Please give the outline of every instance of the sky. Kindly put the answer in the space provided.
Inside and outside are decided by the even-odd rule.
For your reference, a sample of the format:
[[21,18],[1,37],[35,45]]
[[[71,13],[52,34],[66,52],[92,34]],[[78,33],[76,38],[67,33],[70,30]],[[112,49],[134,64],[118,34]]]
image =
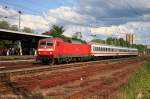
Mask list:
[[[133,33],[135,35],[136,39],[135,38],[136,43],[146,44],[150,44],[150,0],[0,0],[0,20],[5,20],[12,24],[14,24],[18,25],[18,11],[22,11],[21,18],[21,28],[25,27],[29,27],[33,29],[37,32],[41,33],[50,29],[51,26],[55,24],[56,25],[64,26],[65,30],[64,35],[71,37],[75,32],[82,32],[83,38],[81,39],[87,40],[87,41],[92,39],[91,35],[96,35],[97,38],[101,38],[103,39],[109,37],[121,37],[125,38],[125,34],[129,33]],[[3,18],[7,16],[9,18]]]

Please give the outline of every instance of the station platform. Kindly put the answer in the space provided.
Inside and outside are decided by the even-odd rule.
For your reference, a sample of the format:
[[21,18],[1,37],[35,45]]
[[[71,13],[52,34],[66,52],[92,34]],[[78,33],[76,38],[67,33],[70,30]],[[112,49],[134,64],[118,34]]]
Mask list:
[[18,60],[31,60],[36,58],[36,56],[32,55],[24,55],[22,56],[0,56],[0,61],[5,61]]

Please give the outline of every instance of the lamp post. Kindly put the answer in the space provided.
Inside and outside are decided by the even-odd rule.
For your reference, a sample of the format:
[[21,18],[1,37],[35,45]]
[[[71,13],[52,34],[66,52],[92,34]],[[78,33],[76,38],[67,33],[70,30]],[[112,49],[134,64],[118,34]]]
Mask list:
[[22,12],[20,11],[18,11],[19,15],[19,22],[18,27],[20,32],[21,22],[21,16]]

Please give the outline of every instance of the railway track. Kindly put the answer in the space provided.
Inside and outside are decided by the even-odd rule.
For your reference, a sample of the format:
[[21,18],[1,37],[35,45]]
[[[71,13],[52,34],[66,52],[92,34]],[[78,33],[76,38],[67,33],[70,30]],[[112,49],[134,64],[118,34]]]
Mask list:
[[8,69],[4,67],[0,68],[0,81],[2,84],[0,86],[1,89],[5,89],[4,90],[0,90],[0,93],[12,93],[16,95],[21,95],[27,98],[28,97],[31,95],[32,95],[29,91],[25,90],[23,86],[20,86],[16,83],[10,78],[16,77],[21,75],[21,77],[27,74],[32,74],[36,73],[39,74],[40,72],[45,73],[46,73],[46,71],[50,72],[51,74],[51,70],[53,72],[61,71],[65,70],[64,71],[68,70],[71,71],[69,70],[79,69],[83,67],[84,69],[87,66],[91,66],[97,64],[102,64],[102,68],[103,66],[105,69],[105,65],[109,64],[112,65],[117,63],[130,62],[128,63],[139,61],[137,60],[141,60],[141,58],[137,57],[133,57],[135,58],[130,58],[114,59],[107,60],[95,61],[86,62],[74,63],[68,64],[56,65],[52,65],[48,66],[48,65],[40,67],[21,68],[19,69],[9,70],[10,68]]
[[72,67],[76,68],[77,67],[81,67],[94,64],[107,64],[126,61],[131,61],[135,60],[136,61],[140,59],[141,58],[135,57],[133,58],[129,58],[113,59],[106,60],[96,61],[85,62],[75,63],[68,64],[56,65],[45,65],[39,66],[41,65],[35,65],[38,67],[33,67],[32,68],[33,64],[29,66],[25,67],[26,66],[22,67],[20,65],[20,68],[14,67],[15,68],[11,67],[12,68],[8,67],[10,68],[5,67],[5,66],[0,68],[0,81],[3,82],[10,80],[10,78],[16,75],[22,75],[34,73],[37,73],[45,71],[50,71],[62,69],[72,68]]

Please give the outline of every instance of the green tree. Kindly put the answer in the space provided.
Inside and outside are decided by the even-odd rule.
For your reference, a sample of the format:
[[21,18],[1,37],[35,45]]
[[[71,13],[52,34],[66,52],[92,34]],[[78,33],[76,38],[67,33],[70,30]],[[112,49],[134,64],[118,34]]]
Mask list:
[[110,45],[115,45],[116,43],[116,42],[115,38],[110,38],[112,37],[106,39],[106,43]]
[[25,28],[21,31],[29,33],[34,33],[34,32],[31,28],[27,27],[23,27]]
[[131,46],[129,42],[127,41],[124,42],[126,47],[130,47]]
[[119,45],[121,46],[125,46],[125,42],[123,38],[119,38]]
[[110,38],[112,37],[108,38],[107,37],[106,42],[107,44],[112,45],[118,46],[129,47],[130,46],[129,42],[126,41],[122,38],[117,39],[119,38]]
[[134,46],[136,45],[133,46],[138,49],[139,52],[144,52],[145,48],[145,46],[141,44],[137,44],[139,45]]
[[18,26],[16,25],[12,25],[12,27],[11,25],[9,29],[11,30],[18,31]]
[[6,21],[0,21],[0,28],[3,29],[9,29],[10,28],[10,24]]
[[90,41],[93,42],[98,43],[105,44],[105,40],[99,39],[94,39]]
[[62,35],[65,30],[63,26],[61,26],[53,25],[51,29],[48,31],[44,33],[41,34],[45,35],[49,35],[55,37],[65,37]]

